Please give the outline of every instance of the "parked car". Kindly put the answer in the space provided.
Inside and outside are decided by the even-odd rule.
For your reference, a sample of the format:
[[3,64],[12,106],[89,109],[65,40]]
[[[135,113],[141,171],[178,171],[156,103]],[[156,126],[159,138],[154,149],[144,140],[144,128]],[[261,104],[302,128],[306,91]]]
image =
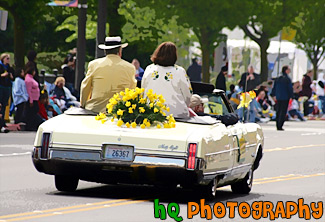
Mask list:
[[[122,183],[137,184],[170,185],[174,186],[179,185],[183,187],[198,187],[206,192],[207,196],[214,197],[218,187],[230,185],[233,192],[247,194],[251,190],[254,171],[258,168],[263,152],[263,133],[259,124],[239,122],[233,125],[226,126],[218,120],[207,116],[199,117],[192,117],[188,119],[178,119],[175,128],[159,128],[151,127],[147,129],[119,127],[114,122],[108,121],[103,124],[95,119],[95,113],[79,108],[75,108],[49,120],[40,125],[34,143],[34,150],[32,154],[33,163],[38,171],[47,174],[54,175],[56,188],[60,191],[73,191],[77,189],[79,179],[89,181],[110,184]],[[216,90],[211,94],[204,93],[209,100],[206,106],[206,112],[221,115],[234,112],[222,90]]]

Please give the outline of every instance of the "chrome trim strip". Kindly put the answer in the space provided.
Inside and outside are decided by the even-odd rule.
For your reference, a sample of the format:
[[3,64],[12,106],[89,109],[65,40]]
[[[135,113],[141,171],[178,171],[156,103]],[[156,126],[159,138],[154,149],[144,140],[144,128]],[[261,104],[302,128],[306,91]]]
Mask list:
[[[55,150],[51,149],[53,150],[50,150],[50,159],[62,159],[66,160],[95,161],[104,163],[108,161],[102,159],[100,151],[88,152],[79,151]],[[185,167],[186,160],[183,158],[175,158],[156,156],[143,156],[139,155],[135,157],[133,162],[125,162],[126,164],[133,165],[139,164],[140,165],[145,165],[145,164],[157,166],[174,167]]]
[[181,151],[171,150],[157,149],[143,148],[141,148],[135,147],[135,151],[138,150],[144,150],[157,151],[161,152],[176,153],[181,153],[185,154],[188,152]]
[[222,151],[211,153],[205,154],[205,156],[216,155],[229,152],[236,150],[240,149],[239,148],[238,146],[237,148],[233,148],[229,150]]
[[255,147],[256,145],[256,143],[252,144],[246,145],[246,148]]
[[135,152],[136,155],[141,156],[152,156],[164,158],[168,158],[181,159],[185,159],[188,157],[185,155],[179,155],[179,156],[164,154],[153,154],[147,153]]
[[51,144],[57,145],[55,144],[59,145],[63,145],[78,146],[85,146],[96,147],[100,147],[101,149],[102,145],[88,144],[71,143],[54,142]]
[[213,175],[224,174],[233,170],[234,170],[245,167],[251,166],[253,164],[242,164],[244,165],[237,166],[227,170],[213,172],[203,173],[204,177],[206,175]]
[[133,164],[143,164],[154,165],[170,167],[185,167],[185,160],[183,159],[176,159],[166,158],[152,157],[140,156],[136,156],[134,161]]
[[232,170],[235,170],[243,167],[252,166],[252,164],[250,163],[246,164],[243,164],[232,168]]
[[226,170],[213,172],[203,173],[203,175],[213,175],[224,174],[231,171],[231,169]]
[[73,160],[79,160],[100,161],[102,160],[100,152],[85,152],[73,151],[51,150],[50,153],[50,159],[56,159],[54,158]]
[[[88,144],[70,143],[57,142],[53,142],[52,144],[57,145],[67,145],[72,146],[95,147],[102,148],[102,145]],[[187,152],[174,150],[172,150],[156,149],[144,148],[134,147],[135,151],[138,150],[144,150],[155,151],[171,153],[180,153],[187,154]],[[132,146],[131,144],[127,144],[111,143],[105,143],[105,142],[102,144],[110,144],[123,145],[127,145]]]

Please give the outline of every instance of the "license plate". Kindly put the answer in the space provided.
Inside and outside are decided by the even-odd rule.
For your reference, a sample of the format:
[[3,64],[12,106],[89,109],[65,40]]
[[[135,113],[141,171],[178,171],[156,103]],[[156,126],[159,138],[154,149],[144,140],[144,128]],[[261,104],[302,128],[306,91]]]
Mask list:
[[104,158],[110,160],[129,161],[133,161],[133,152],[134,148],[131,146],[117,145],[105,144],[103,148],[104,154]]

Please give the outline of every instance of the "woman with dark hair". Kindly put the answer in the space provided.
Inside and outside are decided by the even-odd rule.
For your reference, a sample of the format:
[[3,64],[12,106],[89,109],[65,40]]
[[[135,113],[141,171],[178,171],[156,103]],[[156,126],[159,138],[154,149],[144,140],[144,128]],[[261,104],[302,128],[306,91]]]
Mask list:
[[37,54],[34,50],[30,50],[27,55],[28,63],[27,61],[26,67],[32,66],[35,70],[35,73],[34,78],[38,83],[38,85],[40,81],[39,80],[39,73],[37,67],[37,63],[35,62],[37,55]]
[[149,89],[152,89],[154,93],[158,94],[162,94],[165,100],[166,105],[170,108],[170,113],[174,115],[174,117],[183,118],[189,117],[188,105],[189,105],[192,92],[191,84],[184,68],[177,65],[175,65],[177,58],[177,50],[175,44],[171,42],[164,42],[158,46],[151,57],[152,64],[147,67],[144,73],[142,80],[142,87],[145,88],[145,92],[148,92]]
[[40,95],[40,90],[38,84],[34,78],[34,77],[36,73],[34,67],[30,66],[27,66],[25,73],[26,71],[25,81],[27,92],[29,97],[28,104],[26,110],[26,126],[27,130],[33,131],[37,130],[39,125],[43,122],[42,118],[38,115],[39,108],[38,106],[38,102]]
[[0,57],[0,104],[2,104],[2,109],[0,110],[1,120],[4,124],[5,126],[5,122],[4,119],[6,106],[8,105],[8,101],[11,93],[11,89],[12,83],[10,82],[14,80],[14,71],[10,66],[10,62],[9,64],[10,59],[10,55],[6,53],[2,53]]

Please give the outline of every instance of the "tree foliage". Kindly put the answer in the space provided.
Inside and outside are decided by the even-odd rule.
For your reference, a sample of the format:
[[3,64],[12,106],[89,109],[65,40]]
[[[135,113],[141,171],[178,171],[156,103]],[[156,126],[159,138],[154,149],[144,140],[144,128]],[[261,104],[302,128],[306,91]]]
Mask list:
[[289,26],[294,19],[299,13],[300,7],[302,4],[300,0],[248,0],[244,1],[238,0],[232,0],[234,7],[234,16],[236,16],[238,24],[245,34],[254,41],[260,46],[261,56],[261,77],[262,81],[266,81],[268,77],[268,66],[267,53],[266,51],[269,46],[271,38],[275,36],[281,31],[284,26]]
[[147,6],[155,10],[157,17],[162,19],[167,20],[176,15],[177,17],[177,23],[186,27],[191,28],[197,37],[200,43],[202,52],[203,72],[203,82],[210,82],[210,75],[209,71],[210,67],[210,60],[214,50],[218,43],[222,39],[220,33],[221,29],[226,26],[233,26],[227,21],[232,18],[231,9],[231,3],[228,1],[219,0],[209,1],[183,0],[173,1],[175,0],[153,0],[151,1],[141,0],[134,1],[142,7]]
[[44,11],[46,2],[45,0],[31,0],[27,1],[23,0],[0,0],[0,7],[6,10],[10,13],[14,20],[14,45],[15,63],[16,67],[24,67],[24,61],[25,47],[24,43],[25,37],[25,32],[28,30],[33,28],[38,20],[40,15],[42,15]]
[[314,1],[314,4],[308,7],[304,7],[303,11],[300,16],[295,19],[297,20],[293,23],[292,27],[298,30],[295,37],[295,41],[298,45],[298,47],[305,51],[308,57],[313,64],[314,74],[314,79],[317,79],[317,72],[319,64],[324,60],[325,38],[325,15],[324,11],[325,5],[325,0]]
[[[140,43],[141,47],[136,47],[136,54],[131,53],[135,57],[140,57],[144,65],[151,63],[149,57],[157,46],[159,44],[166,41],[172,41],[177,45],[179,57],[183,58],[188,55],[188,48],[193,40],[195,39],[193,34],[190,34],[190,30],[178,24],[176,20],[178,16],[173,16],[170,18],[165,20],[156,17],[155,10],[148,7],[139,8],[133,0],[127,0],[122,2],[119,9],[119,13],[124,16],[127,22],[122,29],[124,40],[130,42],[131,48],[133,48]],[[182,61],[183,65],[184,61]]]

